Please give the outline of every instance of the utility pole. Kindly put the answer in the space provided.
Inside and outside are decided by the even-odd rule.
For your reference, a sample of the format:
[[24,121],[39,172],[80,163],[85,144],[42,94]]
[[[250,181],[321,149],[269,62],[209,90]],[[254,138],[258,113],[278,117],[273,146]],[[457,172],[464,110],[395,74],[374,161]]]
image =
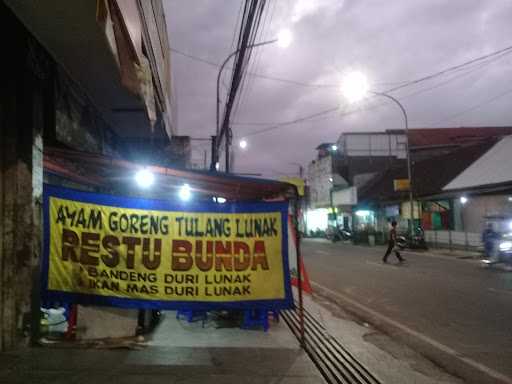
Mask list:
[[212,135],[211,138],[211,159],[210,170],[212,171],[216,171],[217,157],[217,147],[216,140],[217,136],[216,135]]

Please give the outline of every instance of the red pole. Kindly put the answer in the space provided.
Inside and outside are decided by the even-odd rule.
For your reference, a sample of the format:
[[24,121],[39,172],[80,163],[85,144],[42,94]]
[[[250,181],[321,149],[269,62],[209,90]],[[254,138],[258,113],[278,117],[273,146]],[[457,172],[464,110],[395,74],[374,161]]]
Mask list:
[[69,340],[74,340],[76,336],[77,315],[78,307],[75,303],[71,307],[68,322],[68,328],[65,335],[65,338]]
[[300,343],[302,348],[305,348],[305,334],[304,313],[303,300],[302,277],[302,260],[300,244],[300,234],[298,226],[298,216],[299,212],[298,205],[298,199],[296,198],[294,202],[294,215],[295,239],[297,255],[297,276],[298,282],[299,304],[299,313],[300,335]]

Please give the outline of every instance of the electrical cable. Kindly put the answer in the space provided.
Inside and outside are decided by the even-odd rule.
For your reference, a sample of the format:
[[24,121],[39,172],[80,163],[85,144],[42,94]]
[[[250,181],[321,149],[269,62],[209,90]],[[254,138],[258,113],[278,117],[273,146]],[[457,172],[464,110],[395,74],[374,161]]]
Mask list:
[[441,123],[446,121],[450,121],[457,117],[477,109],[483,106],[491,103],[507,95],[512,93],[512,89],[510,89],[506,91],[494,96],[479,103],[473,106],[458,112],[455,114],[446,117],[431,124],[429,125],[437,125]]
[[[497,51],[469,61],[463,64],[451,67],[451,71],[460,72],[463,67],[482,61],[484,57],[488,60],[472,67],[465,72],[457,75],[443,82],[428,88],[421,89],[410,94],[400,97],[399,100],[403,100],[440,87],[460,78],[464,77],[504,57],[512,52],[512,46],[507,48]],[[233,122],[232,125],[270,125],[266,128],[249,133],[243,137],[256,135],[277,129],[281,127],[306,121],[312,120],[320,114],[321,115],[339,110],[341,108],[330,108],[330,109],[302,117],[294,120],[276,123],[271,123]],[[363,111],[367,111],[376,109],[380,107],[390,105],[384,102],[373,106],[367,107],[353,111],[348,111],[337,116],[338,118]],[[426,76],[422,78],[431,80],[437,77],[448,73],[448,70],[438,71],[436,76],[432,75]],[[405,84],[384,92],[387,93],[396,90],[405,88]],[[414,80],[407,83],[410,85],[417,84],[419,80]]]

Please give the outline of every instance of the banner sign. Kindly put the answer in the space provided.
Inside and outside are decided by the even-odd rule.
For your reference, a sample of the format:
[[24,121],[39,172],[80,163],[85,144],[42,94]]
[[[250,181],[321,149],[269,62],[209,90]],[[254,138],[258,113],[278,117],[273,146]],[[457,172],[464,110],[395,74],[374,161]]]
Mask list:
[[292,304],[288,258],[288,203],[277,202],[231,203],[220,204],[212,202],[187,203],[112,196],[78,191],[44,185],[44,232],[43,296],[47,300],[67,301],[76,303],[139,308],[172,309],[187,308],[191,309],[264,308],[290,308]]
[[394,191],[408,191],[410,188],[410,183],[409,179],[394,179],[393,181]]

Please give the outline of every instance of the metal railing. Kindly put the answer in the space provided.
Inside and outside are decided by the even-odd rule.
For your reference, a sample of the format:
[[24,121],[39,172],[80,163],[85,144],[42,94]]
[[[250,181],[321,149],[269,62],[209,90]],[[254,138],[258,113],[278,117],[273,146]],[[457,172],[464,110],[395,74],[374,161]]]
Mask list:
[[449,248],[450,250],[457,249],[462,249],[474,251],[482,250],[483,246],[481,239],[481,234],[462,231],[440,230],[425,230],[425,239],[430,246],[436,248]]
[[[305,335],[303,348],[318,369],[327,383],[332,384],[380,384],[381,382],[363,365],[335,338],[329,334],[327,330],[308,310],[304,309]],[[298,310],[282,311],[282,317],[299,341],[301,341],[300,326],[300,322]]]

